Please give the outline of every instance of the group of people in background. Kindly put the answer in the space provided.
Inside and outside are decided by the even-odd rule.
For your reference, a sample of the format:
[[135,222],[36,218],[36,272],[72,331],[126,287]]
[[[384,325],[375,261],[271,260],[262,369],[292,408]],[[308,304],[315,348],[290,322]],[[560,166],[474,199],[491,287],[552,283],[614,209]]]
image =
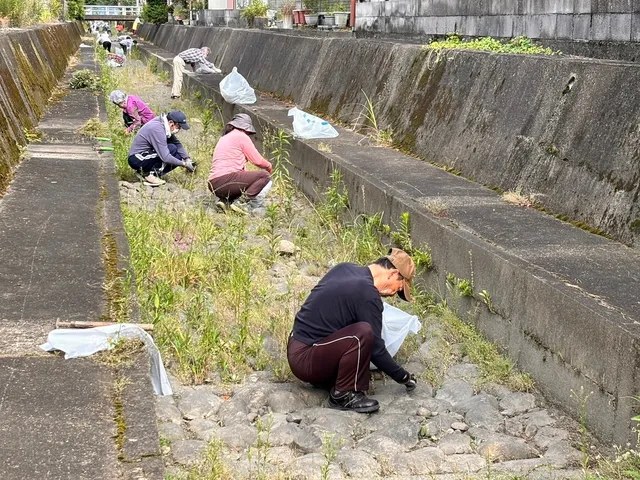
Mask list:
[[[90,22],[90,30],[92,34],[96,35],[97,41],[104,49],[110,53],[112,53],[112,47],[113,43],[118,43],[125,57],[130,52],[133,46],[137,41],[133,39],[130,35],[124,34],[125,26],[121,23],[117,23],[116,28],[118,36],[114,38],[111,37],[112,32],[110,24],[107,22]],[[138,27],[141,22],[137,16],[133,24],[132,35],[135,35]]]

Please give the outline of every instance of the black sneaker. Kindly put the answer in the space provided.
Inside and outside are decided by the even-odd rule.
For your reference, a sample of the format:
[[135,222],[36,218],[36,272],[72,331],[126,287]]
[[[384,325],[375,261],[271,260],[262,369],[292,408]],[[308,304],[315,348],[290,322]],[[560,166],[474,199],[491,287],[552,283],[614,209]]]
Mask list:
[[379,408],[379,404],[377,400],[366,397],[364,393],[359,391],[340,392],[335,390],[330,393],[329,400],[329,407],[332,408],[342,410],[349,410],[361,413],[371,413],[377,411]]

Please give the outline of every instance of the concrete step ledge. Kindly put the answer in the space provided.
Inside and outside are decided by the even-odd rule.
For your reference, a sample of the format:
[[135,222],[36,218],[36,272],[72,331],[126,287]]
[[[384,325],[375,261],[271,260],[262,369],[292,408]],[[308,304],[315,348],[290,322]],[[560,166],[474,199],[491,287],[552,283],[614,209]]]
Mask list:
[[[639,361],[640,309],[637,292],[637,281],[640,277],[640,255],[628,247],[582,230],[537,211],[505,203],[496,192],[394,150],[372,146],[366,137],[338,127],[341,136],[335,139],[318,141],[292,140],[290,155],[295,169],[292,173],[302,191],[314,198],[322,191],[333,169],[341,170],[354,212],[371,213],[384,212],[384,221],[395,225],[403,212],[411,213],[413,238],[417,244],[426,243],[431,249],[435,268],[421,279],[425,287],[439,293],[457,307],[460,315],[477,326],[488,338],[501,346],[523,370],[530,372],[547,398],[577,417],[581,406],[571,398],[571,391],[592,393],[586,406],[588,427],[604,441],[624,444],[633,438],[631,417],[639,412],[638,403],[631,398],[640,391]],[[247,113],[253,116],[259,139],[265,128],[282,129],[291,134],[291,120],[287,115],[288,106],[263,95],[255,106],[236,106],[225,103],[219,93],[220,75],[198,75],[189,73],[185,77],[185,89],[192,95],[198,92],[220,105],[226,120],[236,113]],[[475,298],[457,298],[444,287],[448,273],[473,281]],[[172,73],[172,54],[146,43],[140,47],[144,59],[157,58],[159,69]],[[429,201],[439,201],[447,205],[446,216],[436,216],[428,211]],[[484,289],[492,299],[491,311],[477,294]],[[330,145],[332,153],[324,153],[317,148],[320,142]]]

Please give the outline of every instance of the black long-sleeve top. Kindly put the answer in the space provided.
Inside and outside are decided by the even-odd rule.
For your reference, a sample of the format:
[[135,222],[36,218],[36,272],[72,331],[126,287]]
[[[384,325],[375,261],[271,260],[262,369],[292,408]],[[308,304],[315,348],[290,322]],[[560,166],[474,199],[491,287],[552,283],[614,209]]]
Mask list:
[[398,365],[388,352],[381,336],[383,306],[379,292],[375,287],[370,269],[350,263],[342,263],[331,269],[313,289],[295,318],[293,329],[293,337],[304,344],[311,345],[347,326],[359,322],[368,322],[372,327],[374,338],[371,361],[376,367],[397,381],[401,381],[407,373],[402,367]]

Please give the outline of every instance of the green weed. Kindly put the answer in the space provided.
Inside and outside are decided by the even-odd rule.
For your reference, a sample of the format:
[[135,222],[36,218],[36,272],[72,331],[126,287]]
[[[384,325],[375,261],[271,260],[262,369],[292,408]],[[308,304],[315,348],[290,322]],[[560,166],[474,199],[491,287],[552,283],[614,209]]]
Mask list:
[[501,41],[490,37],[486,37],[478,39],[464,40],[456,34],[450,34],[445,41],[434,41],[423,47],[423,48],[436,51],[445,50],[470,50],[485,51],[497,53],[527,54],[548,55],[555,55],[559,53],[548,48],[537,45],[525,36],[521,36],[505,41]]

